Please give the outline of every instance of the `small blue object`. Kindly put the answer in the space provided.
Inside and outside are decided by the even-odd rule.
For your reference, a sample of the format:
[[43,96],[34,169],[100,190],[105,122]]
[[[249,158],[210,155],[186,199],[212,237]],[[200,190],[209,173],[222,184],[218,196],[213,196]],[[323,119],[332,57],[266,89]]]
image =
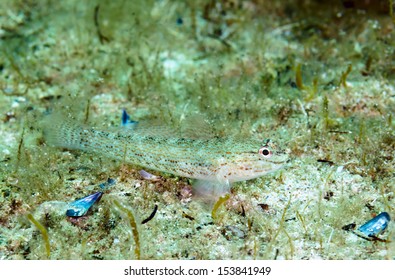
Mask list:
[[101,189],[106,189],[113,185],[115,185],[116,181],[115,179],[109,178],[108,178],[106,182],[100,183],[99,186]]
[[127,113],[125,109],[122,109],[121,125],[124,126],[128,126],[133,125],[133,126],[137,124],[137,122],[130,119],[130,117]]
[[99,201],[103,193],[102,192],[99,192],[92,194],[80,199],[73,202],[69,204],[69,208],[66,212],[66,216],[71,217],[79,217],[84,216],[93,205],[95,203]]
[[368,237],[375,237],[386,229],[390,220],[391,220],[389,215],[387,212],[383,212],[378,215],[361,226],[358,229],[362,234]]
[[176,22],[178,26],[179,25],[182,25],[183,23],[183,19],[180,17],[178,17]]

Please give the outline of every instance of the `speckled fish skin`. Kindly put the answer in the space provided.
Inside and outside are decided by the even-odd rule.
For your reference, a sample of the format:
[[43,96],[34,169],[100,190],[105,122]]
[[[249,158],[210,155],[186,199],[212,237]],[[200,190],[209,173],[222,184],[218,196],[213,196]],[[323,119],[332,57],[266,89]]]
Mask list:
[[288,158],[286,154],[278,151],[270,143],[264,148],[269,151],[270,155],[262,155],[262,142],[255,140],[242,140],[231,137],[227,138],[214,137],[207,139],[184,138],[162,133],[155,134],[157,128],[150,132],[150,127],[130,129],[121,128],[116,130],[99,130],[92,127],[84,127],[72,122],[51,120],[44,130],[45,138],[50,145],[91,152],[121,161],[145,167],[150,169],[196,179],[224,184],[256,178],[281,168]]

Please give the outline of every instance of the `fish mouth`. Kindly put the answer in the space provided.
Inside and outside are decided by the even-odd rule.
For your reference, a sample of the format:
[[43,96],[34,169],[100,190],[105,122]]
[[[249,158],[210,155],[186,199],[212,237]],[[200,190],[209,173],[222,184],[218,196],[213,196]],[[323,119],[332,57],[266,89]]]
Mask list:
[[291,159],[286,159],[288,160],[282,160],[280,161],[281,160],[274,161],[268,160],[266,161],[274,164],[285,164],[291,161],[289,160]]
[[278,165],[278,169],[282,169],[287,168],[290,166],[291,159],[289,158],[287,159],[277,163],[273,163]]
[[283,154],[281,155],[277,155],[272,158],[268,159],[265,159],[265,161],[266,161],[273,164],[285,164],[289,162],[291,161],[289,160],[291,160],[287,154]]

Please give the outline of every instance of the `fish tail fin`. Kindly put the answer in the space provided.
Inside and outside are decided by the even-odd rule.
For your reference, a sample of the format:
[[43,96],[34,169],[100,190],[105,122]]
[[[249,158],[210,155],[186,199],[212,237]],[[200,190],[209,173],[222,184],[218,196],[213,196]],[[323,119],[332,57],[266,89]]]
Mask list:
[[83,128],[74,121],[66,118],[66,116],[54,114],[46,117],[42,123],[43,134],[47,144],[51,146],[61,147],[75,149],[81,149],[82,136],[82,132]]

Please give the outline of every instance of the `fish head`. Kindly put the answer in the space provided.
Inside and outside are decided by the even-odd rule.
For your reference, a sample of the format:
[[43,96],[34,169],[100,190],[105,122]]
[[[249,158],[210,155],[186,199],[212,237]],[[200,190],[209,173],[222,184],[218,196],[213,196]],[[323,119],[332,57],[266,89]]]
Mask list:
[[243,149],[239,149],[238,153],[234,153],[230,159],[228,164],[220,171],[220,175],[230,182],[242,181],[256,178],[277,170],[283,167],[289,160],[288,154],[283,151],[269,140],[265,140],[262,144],[256,142],[245,144]]

